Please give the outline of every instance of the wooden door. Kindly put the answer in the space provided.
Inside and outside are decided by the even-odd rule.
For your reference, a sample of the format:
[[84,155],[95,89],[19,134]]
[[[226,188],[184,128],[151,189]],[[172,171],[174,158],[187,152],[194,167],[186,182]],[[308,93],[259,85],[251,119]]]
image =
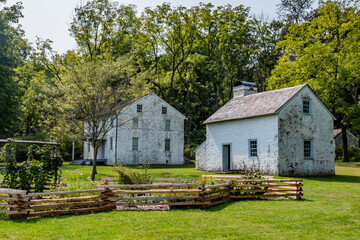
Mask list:
[[231,152],[230,145],[223,145],[223,171],[227,171],[230,170],[231,166],[230,159],[231,161]]

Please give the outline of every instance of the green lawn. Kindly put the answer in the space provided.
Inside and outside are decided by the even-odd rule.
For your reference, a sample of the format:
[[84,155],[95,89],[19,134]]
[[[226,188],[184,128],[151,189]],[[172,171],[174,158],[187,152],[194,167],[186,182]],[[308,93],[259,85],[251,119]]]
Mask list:
[[[205,210],[196,209],[163,211],[118,211],[89,214],[22,220],[14,220],[0,219],[0,239],[7,239],[360,239],[360,164],[337,164],[336,169],[336,177],[304,178],[304,200],[283,200],[241,201],[228,203]],[[194,170],[193,165],[182,167],[159,166],[150,170],[154,177],[178,177],[191,178],[199,176],[205,173]],[[63,177],[68,176],[69,181],[86,181],[92,167],[85,166],[77,167],[66,165],[63,168]],[[99,167],[99,177],[112,177],[114,173],[111,167]]]
[[[195,170],[195,164],[189,164],[187,165],[155,165],[151,166],[150,172],[152,177],[173,178],[196,178],[204,174],[208,174],[208,172],[204,172]],[[91,175],[92,170],[92,166],[76,166],[70,165],[69,166],[67,162],[62,168],[62,179],[65,179],[65,177],[68,177],[66,181],[69,182],[83,182],[88,181]],[[98,166],[97,169],[98,173],[96,176],[96,180],[100,180],[101,178],[108,177],[115,177],[116,173],[114,167],[108,166]],[[141,167],[131,167],[134,169],[138,169]]]

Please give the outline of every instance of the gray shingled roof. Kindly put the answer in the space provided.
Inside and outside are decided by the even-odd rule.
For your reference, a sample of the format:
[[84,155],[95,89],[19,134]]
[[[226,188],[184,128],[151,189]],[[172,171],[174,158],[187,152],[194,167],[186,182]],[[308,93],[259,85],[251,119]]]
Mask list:
[[335,138],[340,134],[342,133],[342,129],[340,128],[338,129],[334,129],[334,138]]
[[302,85],[291,87],[249,95],[241,97],[237,97],[232,99],[216,112],[203,123],[205,124],[224,121],[241,119],[274,114],[287,102],[298,92],[308,84],[302,84]]

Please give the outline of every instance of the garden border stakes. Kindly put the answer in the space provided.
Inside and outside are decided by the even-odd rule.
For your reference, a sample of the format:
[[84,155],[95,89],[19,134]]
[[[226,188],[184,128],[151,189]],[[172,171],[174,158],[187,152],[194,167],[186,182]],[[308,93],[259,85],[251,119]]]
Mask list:
[[232,180],[226,179],[222,179],[224,183],[213,185],[207,185],[204,183],[163,183],[128,185],[102,185],[96,186],[96,189],[67,191],[25,193],[27,191],[4,188],[0,188],[0,212],[8,215],[10,219],[28,218],[60,215],[69,214],[88,213],[120,209],[125,207],[152,206],[167,206],[170,208],[174,206],[206,208],[227,202],[242,199],[269,199],[285,197],[286,198],[299,199],[303,196],[302,189],[303,184],[301,179]]

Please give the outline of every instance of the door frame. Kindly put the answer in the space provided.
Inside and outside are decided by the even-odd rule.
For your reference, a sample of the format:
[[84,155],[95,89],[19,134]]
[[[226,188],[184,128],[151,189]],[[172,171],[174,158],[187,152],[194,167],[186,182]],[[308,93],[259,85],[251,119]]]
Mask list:
[[224,160],[223,156],[224,146],[229,146],[229,157],[228,162],[229,160],[228,164],[229,163],[227,171],[232,170],[232,162],[233,164],[232,157],[232,144],[231,142],[229,143],[222,143],[222,156],[221,154],[222,158],[222,170],[225,171],[224,168]]

